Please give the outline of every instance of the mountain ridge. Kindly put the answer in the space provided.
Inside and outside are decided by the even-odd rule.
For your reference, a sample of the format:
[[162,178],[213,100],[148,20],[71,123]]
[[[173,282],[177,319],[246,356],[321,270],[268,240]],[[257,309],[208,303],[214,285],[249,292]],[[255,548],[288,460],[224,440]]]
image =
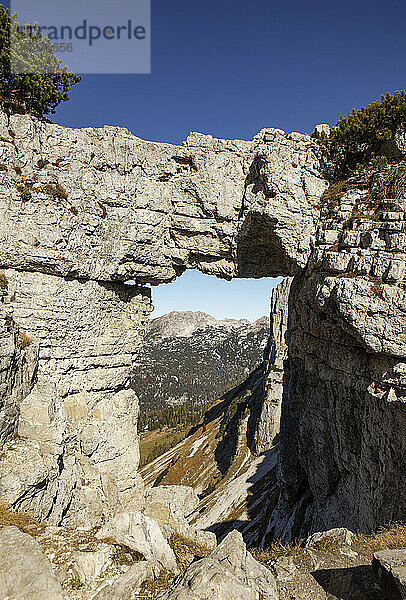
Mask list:
[[139,398],[141,411],[160,409],[167,406],[185,404],[202,404],[212,401],[232,387],[244,380],[247,376],[262,360],[269,334],[269,317],[262,317],[253,323],[247,320],[226,319],[218,320],[206,313],[189,311],[173,311],[153,320],[145,338],[144,346],[134,363],[133,388]]
[[163,315],[151,319],[149,329],[147,335],[159,335],[162,337],[170,337],[174,336],[183,337],[188,337],[197,330],[207,327],[227,327],[231,328],[246,327],[255,327],[261,325],[263,320],[269,319],[264,315],[253,321],[243,318],[239,319],[229,318],[219,319],[209,314],[202,311],[189,311],[172,311]]

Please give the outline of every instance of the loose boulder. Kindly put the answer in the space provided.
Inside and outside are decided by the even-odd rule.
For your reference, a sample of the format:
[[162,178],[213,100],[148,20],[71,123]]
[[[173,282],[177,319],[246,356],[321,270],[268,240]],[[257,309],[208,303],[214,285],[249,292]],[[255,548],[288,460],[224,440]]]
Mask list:
[[182,517],[186,517],[192,513],[199,505],[199,499],[195,491],[192,487],[186,486],[166,485],[168,486],[159,486],[145,489],[145,498],[147,505],[153,503],[158,503],[166,506],[171,509],[172,513]]
[[376,552],[373,558],[372,566],[380,585],[388,600],[406,600],[406,549],[398,550],[387,550]]
[[51,564],[42,553],[38,543],[30,536],[22,532],[14,526],[7,526],[0,530],[0,600],[62,600],[62,588],[51,568]]
[[328,539],[333,539],[337,541],[340,545],[344,545],[351,546],[354,534],[346,528],[336,528],[325,531],[317,532],[308,537],[306,541],[305,547],[308,548],[314,547],[315,545]]
[[132,566],[120,577],[113,583],[104,587],[94,596],[92,600],[133,600],[141,590],[142,584],[146,581],[152,581],[159,576],[162,569],[158,564],[151,561],[140,561]]
[[171,590],[162,595],[162,600],[259,600],[276,600],[278,596],[275,579],[268,569],[257,562],[247,550],[241,534],[237,530],[232,530],[213,553],[209,556],[192,564]]
[[197,508],[199,501],[197,494],[191,487],[185,486],[176,486],[161,486],[147,489],[145,493],[145,504],[144,513],[159,524],[164,535],[167,539],[174,533],[178,534],[191,544],[197,547],[201,547],[204,553],[199,556],[207,555],[217,547],[217,540],[216,536],[213,532],[196,529],[190,525],[186,517]]
[[127,546],[143,555],[145,559],[155,561],[168,571],[175,573],[178,571],[174,553],[165,539],[157,523],[151,518],[146,516],[139,512],[121,512],[105,524],[97,534],[98,539],[112,538],[120,544]]

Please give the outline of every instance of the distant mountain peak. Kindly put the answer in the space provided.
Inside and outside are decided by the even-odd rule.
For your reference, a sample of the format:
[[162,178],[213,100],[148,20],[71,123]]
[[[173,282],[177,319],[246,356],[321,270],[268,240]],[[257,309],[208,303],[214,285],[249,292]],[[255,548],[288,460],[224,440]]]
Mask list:
[[248,328],[257,326],[264,326],[267,317],[262,317],[253,323],[246,319],[234,319],[228,318],[220,320],[206,313],[199,311],[173,311],[169,313],[153,319],[150,321],[149,336],[158,336],[162,338],[171,337],[189,337],[198,330],[209,327],[230,329],[235,328]]
[[139,398],[141,410],[145,411],[183,404],[200,404],[215,400],[228,389],[240,383],[262,361],[263,353],[269,337],[269,318],[263,317],[252,323],[245,319],[216,319],[212,316],[200,311],[175,311],[153,319],[142,350],[135,360],[132,382],[133,388]]

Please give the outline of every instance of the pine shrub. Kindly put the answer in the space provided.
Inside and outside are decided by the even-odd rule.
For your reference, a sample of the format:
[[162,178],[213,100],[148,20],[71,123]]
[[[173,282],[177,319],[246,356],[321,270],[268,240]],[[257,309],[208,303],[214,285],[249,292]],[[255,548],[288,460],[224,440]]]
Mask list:
[[388,149],[399,126],[406,124],[406,94],[404,90],[382,95],[380,101],[376,101],[367,106],[357,110],[354,108],[348,117],[341,117],[331,130],[329,136],[322,135],[320,142],[328,147],[332,155],[339,164],[341,172],[350,172],[360,165],[368,163],[376,155],[375,160],[384,161]]
[[[55,112],[56,107],[62,102],[69,100],[69,92],[72,86],[80,81],[81,77],[69,72],[67,68],[55,54],[51,41],[40,33],[38,24],[21,26],[18,22],[16,14],[11,14],[9,10],[0,4],[0,106],[9,112],[24,113],[30,113],[40,117]],[[13,65],[18,67],[18,73],[13,72]]]

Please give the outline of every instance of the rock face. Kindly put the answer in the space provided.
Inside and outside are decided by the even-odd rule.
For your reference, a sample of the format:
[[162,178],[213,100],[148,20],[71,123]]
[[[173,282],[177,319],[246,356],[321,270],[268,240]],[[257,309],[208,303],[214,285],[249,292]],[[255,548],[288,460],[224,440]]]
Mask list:
[[22,402],[14,404],[20,417],[16,427],[17,439],[8,441],[3,448],[4,458],[0,463],[0,498],[15,508],[27,510],[54,524],[64,523],[90,525],[124,507],[136,507],[138,497],[143,491],[137,471],[139,451],[136,429],[138,406],[135,395],[128,387],[132,357],[141,343],[141,337],[151,306],[148,292],[133,286],[63,278],[51,275],[6,269],[4,273],[8,283],[6,305],[15,320],[39,351],[35,386]]
[[48,561],[43,555],[37,542],[30,536],[21,532],[15,527],[11,526],[0,529],[0,593],[2,598],[9,598],[13,600],[57,600],[62,600],[62,589],[56,578]]
[[406,549],[401,550],[388,550],[375,553],[372,565],[379,581],[381,587],[384,591],[388,599],[395,600],[405,600],[406,596]]
[[292,278],[287,277],[272,290],[270,306],[270,334],[268,343],[264,354],[262,382],[262,388],[251,408],[251,418],[254,430],[252,436],[251,449],[255,454],[259,454],[270,449],[274,443],[279,430],[283,390],[283,378],[284,362],[287,357],[288,348],[287,347],[286,336],[288,324],[288,301]]
[[[32,388],[36,369],[38,365],[38,347],[34,344],[27,344],[27,340],[22,331],[20,332],[9,312],[2,307],[0,311],[0,448],[16,431],[20,406],[23,399],[28,395]],[[3,271],[0,275],[4,278],[4,286],[8,285]],[[3,296],[8,292],[6,286],[3,290]]]
[[208,598],[220,598],[224,600],[257,600],[261,598],[265,600],[276,600],[278,596],[274,578],[270,571],[256,561],[246,549],[241,534],[234,530],[228,535],[214,552],[208,557],[192,564],[172,590],[162,596],[162,600],[204,600]]
[[[251,142],[219,140],[193,133],[182,147],[145,142],[118,128],[71,130],[23,116],[0,116],[0,264],[7,282],[3,302],[9,316],[38,350],[38,368],[19,363],[20,348],[12,343],[5,352],[2,389],[9,389],[0,409],[4,445],[0,468],[0,499],[57,523],[96,524],[122,510],[136,511],[142,487],[138,477],[137,402],[129,384],[131,365],[140,347],[151,305],[148,290],[140,285],[129,287],[121,282],[132,278],[139,284],[169,282],[189,267],[222,277],[294,276],[288,295],[288,312],[277,318],[283,323],[287,318],[286,349],[279,340],[280,360],[284,360],[284,377],[276,376],[275,389],[283,388],[279,467],[280,498],[268,531],[286,539],[338,526],[367,530],[387,522],[405,519],[406,483],[400,466],[404,464],[406,411],[405,232],[405,199],[383,203],[379,213],[368,212],[366,192],[354,184],[336,206],[324,209],[320,204],[330,168],[323,147],[309,136],[272,129],[262,130]],[[268,408],[257,406],[256,444],[258,452],[269,444],[278,426],[263,430]]]
[[[281,493],[277,511],[273,516],[271,529],[276,535],[288,538],[336,527],[368,531],[391,521],[404,520],[406,512],[406,479],[398,470],[404,464],[406,411],[405,223],[406,200],[381,201],[381,220],[372,220],[364,203],[365,192],[356,190],[348,191],[331,217],[325,215],[318,233],[317,244],[305,272],[294,279],[289,297],[288,356],[285,366],[280,443],[279,473]],[[352,228],[347,230],[349,217]]]
[[133,388],[139,398],[141,411],[181,404],[211,402],[235,385],[241,382],[262,360],[263,352],[269,336],[269,321],[265,316],[252,323],[247,320],[217,320],[203,312],[187,312],[174,312],[152,320],[149,330],[145,336],[143,348],[135,360],[132,382]]

